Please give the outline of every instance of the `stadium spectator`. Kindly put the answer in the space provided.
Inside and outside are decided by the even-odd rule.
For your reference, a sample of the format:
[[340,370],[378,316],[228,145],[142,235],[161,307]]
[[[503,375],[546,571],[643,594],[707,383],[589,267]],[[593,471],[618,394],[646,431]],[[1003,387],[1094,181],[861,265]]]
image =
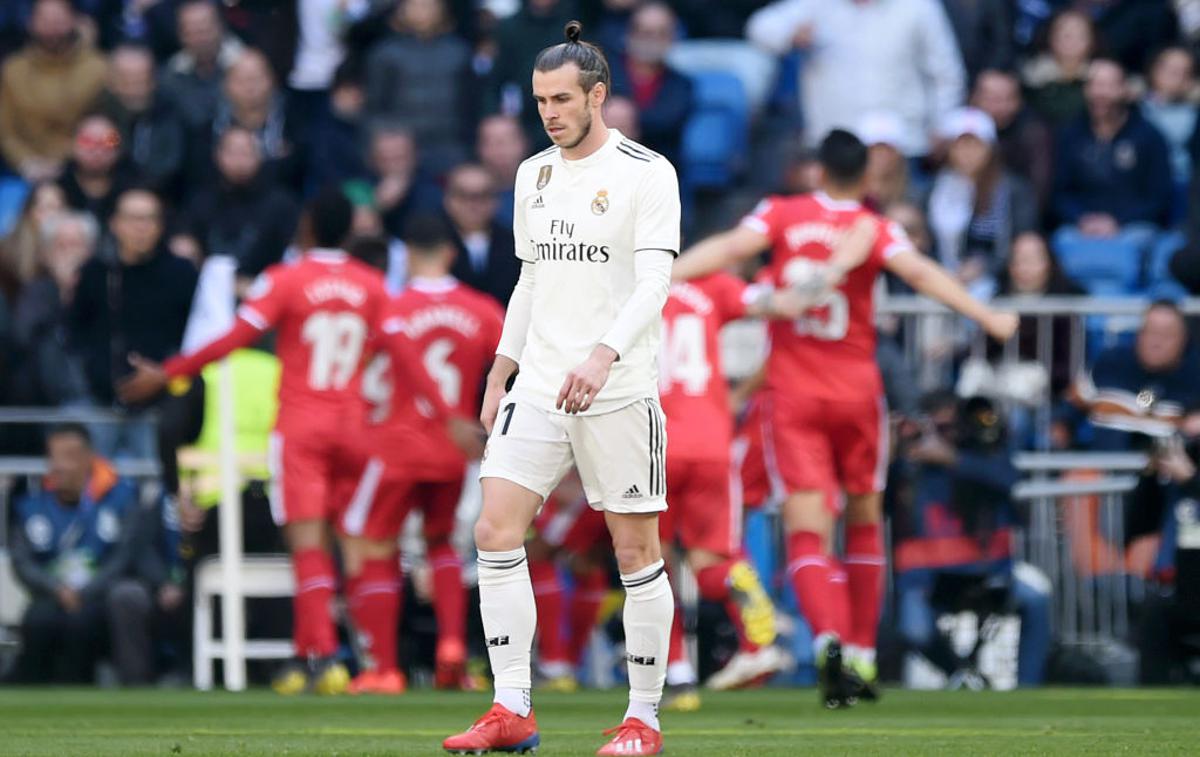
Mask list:
[[678,34],[678,18],[665,2],[649,2],[638,7],[631,17],[623,55],[611,56],[612,90],[615,94],[631,98],[636,103],[641,143],[663,155],[673,162],[678,162],[683,129],[694,107],[693,85],[688,77],[676,71],[667,64],[666,58]]
[[1084,85],[1088,75],[1089,64],[1096,51],[1096,32],[1089,17],[1083,13],[1069,8],[1056,14],[1048,24],[1046,38],[1046,49],[1026,62],[1022,69],[1022,78],[1026,91],[1026,98],[1032,108],[1053,127],[1059,127],[1069,123],[1084,112]]
[[644,0],[602,0],[601,7],[596,18],[589,25],[589,29],[594,30],[593,37],[597,45],[611,58],[616,58],[625,54],[627,37],[631,19],[638,8],[644,4]]
[[1020,686],[1036,686],[1042,682],[1051,643],[1049,580],[1032,566],[1014,561],[1013,530],[1021,526],[1021,518],[1010,496],[1019,475],[1008,458],[1003,422],[991,400],[975,397],[960,403],[952,392],[939,392],[925,399],[927,422],[921,435],[902,441],[902,454],[895,468],[911,485],[898,499],[893,520],[897,621],[899,633],[911,650],[918,651],[947,676],[949,686],[979,688],[988,685],[970,660],[961,657],[937,628],[937,616],[942,612],[969,609],[977,612],[1014,610],[1020,619],[1017,680]]
[[400,126],[383,124],[374,128],[370,138],[369,167],[373,177],[373,195],[375,207],[382,216],[385,228],[392,237],[402,238],[405,223],[409,216],[419,211],[436,212],[442,207],[441,194],[437,187],[420,168],[417,145],[410,131]]
[[514,196],[513,190],[517,168],[528,154],[528,141],[517,119],[511,116],[496,114],[485,118],[480,122],[476,143],[476,152],[480,162],[489,172],[498,191],[497,210],[495,220],[503,226],[512,226]]
[[88,391],[81,364],[68,343],[68,319],[83,264],[94,254],[99,232],[98,224],[92,216],[78,212],[62,212],[49,217],[44,226],[35,275],[21,291],[14,308],[14,329],[15,365],[9,388],[13,400],[19,404],[57,406],[81,403],[87,399]]
[[6,60],[0,72],[0,152],[9,166],[31,182],[55,177],[70,154],[73,134],[77,123],[92,104],[103,87],[106,68],[105,60],[77,33],[75,13],[68,0],[38,0],[34,6],[29,25],[30,40],[23,49]]
[[438,177],[466,157],[466,146],[474,131],[475,108],[478,96],[469,46],[451,31],[452,25],[443,0],[404,0],[397,5],[392,22],[395,33],[372,48],[367,61],[367,115],[373,121],[384,120],[405,125],[420,145],[424,167]]
[[78,126],[70,159],[58,181],[69,207],[90,213],[103,223],[111,216],[117,195],[133,180],[132,170],[124,158],[123,143],[120,132],[108,117],[101,115],[86,116]]
[[451,271],[455,278],[472,288],[490,295],[502,303],[508,302],[520,273],[520,261],[515,255],[512,231],[494,220],[497,200],[494,183],[488,171],[479,164],[464,164],[453,170],[448,177],[445,198],[445,210],[453,228],[457,254]]
[[177,49],[175,9],[178,0],[89,0],[81,0],[76,6],[94,16],[99,47],[105,50],[111,50],[122,45],[146,46],[158,60],[164,60]]
[[161,192],[173,197],[179,188],[176,183],[185,165],[188,143],[186,128],[175,107],[159,90],[154,58],[149,48],[124,45],[113,50],[109,59],[108,86],[101,96],[96,110],[109,118],[119,131],[125,154],[142,178]]
[[1010,71],[998,69],[985,69],[976,77],[970,104],[988,114],[994,122],[997,132],[997,149],[1005,169],[1029,181],[1034,189],[1039,214],[1044,213],[1051,193],[1053,182],[1053,135],[1048,126],[1024,104],[1019,78]]
[[1178,192],[1182,194],[1190,179],[1192,166],[1189,144],[1197,125],[1197,84],[1194,72],[1194,61],[1189,50],[1181,45],[1164,48],[1154,59],[1147,80],[1149,87],[1141,102],[1141,112],[1164,136],[1170,149],[1172,176]]
[[[210,129],[205,131],[198,145],[205,146],[214,145],[225,131],[232,127],[237,126],[250,131],[257,139],[267,169],[275,179],[290,183],[297,180],[303,166],[299,155],[295,152],[297,127],[287,120],[285,101],[275,82],[274,74],[265,55],[256,49],[245,49],[227,68],[223,85],[223,97],[218,101]],[[211,176],[211,152],[203,155],[205,162],[198,166],[198,176]]]
[[245,46],[226,31],[216,3],[211,0],[183,0],[178,7],[177,16],[178,36],[182,49],[168,60],[162,79],[162,89],[169,95],[190,128],[201,129],[212,120],[221,92],[221,86],[226,70],[240,55]]
[[[117,197],[115,211],[108,225],[112,235],[111,245],[85,263],[70,314],[71,340],[82,360],[92,403],[103,407],[114,404],[114,382],[132,370],[127,358],[132,352],[158,361],[179,350],[198,276],[192,264],[168,252],[163,239],[163,205],[156,194],[140,188],[130,188]],[[152,426],[135,413],[127,424],[99,426],[93,433],[98,449],[109,456],[152,457],[156,448]]]
[[745,30],[751,42],[778,56],[797,48],[808,56],[801,72],[802,111],[805,120],[804,143],[813,147],[833,128],[853,128],[862,114],[874,111],[890,111],[901,118],[906,139],[901,149],[907,157],[923,156],[930,151],[930,133],[947,113],[964,102],[964,69],[945,10],[936,0],[911,0],[902,3],[889,0],[779,0],[753,14]]
[[290,71],[287,77],[289,118],[300,124],[305,140],[309,137],[307,130],[315,123],[319,123],[329,112],[329,99],[339,67],[344,63],[347,53],[343,33],[352,22],[366,13],[369,7],[367,3],[350,4],[336,0],[298,0],[294,5],[297,25],[295,41],[295,52]]
[[125,577],[133,565],[138,544],[140,507],[136,486],[118,476],[111,464],[93,451],[88,432],[80,425],[65,425],[50,431],[45,448],[49,470],[46,488],[17,500],[15,527],[10,533],[14,570],[32,599],[22,621],[22,649],[18,677],[28,683],[92,683],[95,665],[105,650],[104,639],[110,639],[112,658],[123,684],[149,683],[151,651],[147,626],[150,599],[142,585]]
[[973,79],[980,71],[991,68],[1006,69],[1014,65],[1016,54],[1013,33],[1013,19],[1009,0],[942,0],[956,37],[958,47],[963,57],[969,80]]
[[540,50],[560,39],[564,25],[572,18],[573,4],[570,0],[524,0],[521,10],[500,23],[496,33],[497,56],[492,75],[488,110],[518,117],[530,143],[540,150],[549,143],[542,125],[533,100],[530,65]]
[[627,137],[636,141],[640,139],[640,129],[638,108],[635,102],[626,96],[613,95],[606,99],[603,108],[606,125],[619,131]]
[[49,218],[66,208],[66,198],[56,183],[43,181],[34,185],[27,194],[16,224],[10,233],[0,243],[0,280],[9,280],[18,287],[27,283],[36,275],[39,261],[39,248],[42,243],[46,223]]
[[310,194],[329,184],[339,183],[352,179],[364,179],[368,174],[363,143],[364,136],[365,87],[361,68],[353,62],[347,62],[338,67],[334,74],[329,95],[329,106],[307,130],[305,149],[305,194]]
[[246,283],[268,266],[280,261],[292,240],[300,210],[294,198],[266,173],[259,143],[253,134],[241,127],[232,127],[220,136],[216,151],[217,179],[212,185],[193,194],[185,213],[187,231],[206,255],[226,255],[236,260],[237,275]]
[[855,130],[856,135],[869,148],[866,177],[868,196],[873,206],[882,210],[898,202],[917,200],[922,194],[920,189],[910,180],[911,174],[908,162],[903,153],[903,145],[909,142],[905,135],[903,121],[893,113],[881,111],[865,114],[859,121]]
[[1106,52],[1118,60],[1129,70],[1145,70],[1153,53],[1167,45],[1179,33],[1174,10],[1184,4],[1188,0],[1085,0],[1074,4],[1090,13],[1096,24],[1098,37],[1104,41]]
[[[1181,409],[1196,405],[1200,399],[1200,391],[1195,378],[1200,374],[1200,363],[1195,352],[1189,349],[1189,328],[1184,316],[1177,305],[1168,301],[1158,301],[1150,305],[1145,313],[1134,344],[1114,346],[1100,352],[1085,383],[1098,390],[1114,390],[1150,400],[1152,410],[1156,403],[1167,403]],[[1092,446],[1099,450],[1121,451],[1129,449],[1134,441],[1131,434],[1121,431],[1097,428]]]
[[1086,92],[1087,112],[1062,131],[1057,143],[1053,209],[1058,222],[1071,225],[1067,236],[1102,237],[1120,236],[1136,243],[1144,243],[1153,233],[1153,227],[1167,222],[1171,204],[1171,177],[1168,148],[1161,134],[1130,104],[1125,72],[1116,61],[1099,59],[1089,65]]
[[940,136],[949,142],[946,164],[936,176],[928,201],[928,217],[940,261],[980,296],[994,290],[995,281],[1015,237],[1036,227],[1037,211],[1034,195],[1027,183],[1004,168],[996,149],[996,129],[989,115],[975,108],[963,108],[950,112],[940,127]]

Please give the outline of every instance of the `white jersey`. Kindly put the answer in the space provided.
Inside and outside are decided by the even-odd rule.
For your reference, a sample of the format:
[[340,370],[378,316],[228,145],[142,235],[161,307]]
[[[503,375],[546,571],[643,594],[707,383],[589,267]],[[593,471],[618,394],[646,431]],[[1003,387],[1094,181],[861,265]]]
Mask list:
[[[522,162],[515,179],[514,231],[516,254],[523,261],[535,264],[531,319],[514,391],[546,410],[552,411],[567,373],[580,365],[599,344],[635,288],[635,255],[645,251],[664,251],[677,256],[680,242],[680,204],[677,174],[669,161],[610,128],[608,140],[599,150],[581,160],[566,160],[555,146]],[[644,398],[657,398],[657,359],[662,319],[646,329],[612,367],[608,380],[585,415],[611,412]]]

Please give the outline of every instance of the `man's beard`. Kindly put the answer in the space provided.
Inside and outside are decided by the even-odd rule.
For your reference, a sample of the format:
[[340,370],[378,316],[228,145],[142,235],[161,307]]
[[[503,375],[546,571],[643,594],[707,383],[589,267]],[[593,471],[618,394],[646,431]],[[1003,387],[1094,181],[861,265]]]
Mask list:
[[584,118],[581,128],[580,136],[571,143],[559,146],[566,149],[572,149],[576,147],[589,136],[593,124],[593,120],[589,111],[585,111]]

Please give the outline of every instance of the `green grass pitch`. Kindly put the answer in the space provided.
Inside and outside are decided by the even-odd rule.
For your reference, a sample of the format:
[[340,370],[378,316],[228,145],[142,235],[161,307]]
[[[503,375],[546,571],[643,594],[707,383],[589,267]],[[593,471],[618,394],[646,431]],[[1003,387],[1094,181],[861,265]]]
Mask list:
[[[767,689],[705,695],[703,709],[693,714],[663,714],[667,754],[718,756],[830,755],[1165,754],[1200,753],[1200,692],[1192,690],[1133,690],[1063,689],[1002,693],[887,692],[883,702],[834,713],[819,709],[814,690]],[[164,691],[104,691],[69,689],[0,689],[0,755],[120,755],[267,755],[278,756],[439,755],[441,737],[467,726],[489,704],[487,695],[417,691],[399,698],[282,698],[264,690],[241,694]],[[615,724],[623,712],[623,691],[534,696],[543,740],[539,755],[591,755],[602,742],[601,729]]]

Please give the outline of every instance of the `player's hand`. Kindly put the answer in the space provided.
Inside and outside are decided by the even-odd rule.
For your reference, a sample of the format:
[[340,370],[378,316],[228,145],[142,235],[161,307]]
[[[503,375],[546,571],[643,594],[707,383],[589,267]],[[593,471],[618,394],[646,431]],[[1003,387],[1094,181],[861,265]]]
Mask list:
[[480,416],[480,421],[486,433],[490,436],[499,411],[501,402],[508,392],[509,382],[513,380],[518,370],[518,364],[510,358],[502,355],[497,355],[496,360],[488,376]]
[[556,400],[556,409],[563,409],[570,414],[585,412],[592,404],[596,395],[606,383],[613,362],[617,359],[618,355],[612,348],[602,344],[595,347],[587,360],[575,369],[568,373]]
[[471,460],[479,459],[482,455],[485,443],[485,431],[479,424],[460,416],[453,416],[447,420],[447,431],[454,444]]
[[1002,343],[1008,341],[1017,331],[1020,321],[1019,314],[1008,312],[994,311],[980,324],[991,338]]
[[121,402],[128,404],[137,404],[150,399],[159,394],[167,384],[168,378],[161,364],[144,358],[133,352],[128,358],[130,365],[134,367],[134,372],[119,383],[116,389],[117,395]]

